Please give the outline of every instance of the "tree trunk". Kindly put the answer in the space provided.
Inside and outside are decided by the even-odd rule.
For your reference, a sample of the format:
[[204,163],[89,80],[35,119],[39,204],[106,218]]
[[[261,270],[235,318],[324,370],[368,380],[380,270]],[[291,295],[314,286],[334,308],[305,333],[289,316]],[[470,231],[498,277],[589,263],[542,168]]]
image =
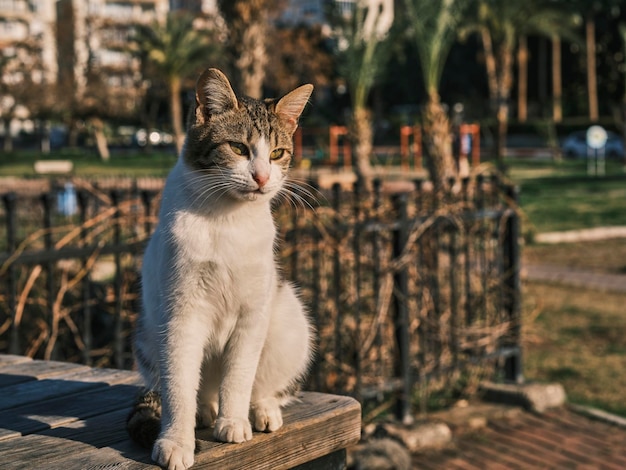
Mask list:
[[355,159],[354,166],[357,177],[363,188],[368,190],[372,189],[373,171],[370,160],[372,155],[373,143],[373,137],[371,113],[365,108],[360,107],[354,109],[351,124],[351,138],[353,146]]
[[599,117],[597,86],[596,63],[595,23],[593,17],[589,16],[586,20],[586,39],[587,61],[587,75],[588,91],[589,113],[589,117],[591,121],[597,121]]
[[501,100],[498,105],[498,109],[496,114],[497,120],[497,163],[499,168],[502,169],[504,165],[504,159],[506,152],[506,148],[508,129],[508,122],[509,106],[507,101]]
[[13,141],[10,128],[11,118],[3,119],[4,137],[3,150],[8,153],[13,151]]
[[263,84],[265,77],[265,67],[268,60],[265,41],[266,31],[264,18],[260,18],[257,22],[249,25],[243,32],[240,54],[236,62],[237,68],[240,71],[242,91],[245,95],[258,99],[262,98]]
[[497,118],[497,150],[496,155],[498,166],[503,170],[508,129],[509,107],[510,95],[513,82],[513,64],[514,44],[510,43],[506,43],[499,49],[499,58],[501,62],[500,73],[498,84],[498,94],[496,118]]
[[523,122],[527,121],[528,111],[528,55],[527,38],[525,35],[521,35],[519,39],[518,53],[517,57],[518,63],[518,121]]
[[184,143],[185,136],[182,122],[183,120],[182,114],[181,93],[181,82],[180,77],[171,77],[169,85],[170,87],[171,122],[175,140],[177,154],[181,153]]
[[561,122],[563,117],[562,108],[562,88],[561,65],[561,41],[559,36],[555,35],[552,38],[552,75],[553,97],[553,118],[554,122]]
[[94,136],[96,143],[96,147],[101,160],[106,161],[110,161],[110,154],[106,137],[104,130],[104,122],[99,118],[93,117],[91,121],[94,128]]
[[68,146],[71,148],[78,148],[78,140],[79,134],[77,120],[71,117],[67,125],[68,127]]
[[481,36],[485,57],[485,61],[491,106],[494,111],[497,109],[498,89],[498,82],[495,53],[494,54],[493,45],[490,33],[488,29],[482,27],[481,32]]
[[446,179],[457,177],[457,171],[452,152],[452,137],[450,121],[440,101],[440,97],[436,91],[431,91],[423,116],[423,141],[427,154],[426,163],[435,194],[439,196],[446,186]]
[[43,154],[49,154],[51,150],[50,133],[50,123],[46,120],[39,120],[40,145],[40,149]]

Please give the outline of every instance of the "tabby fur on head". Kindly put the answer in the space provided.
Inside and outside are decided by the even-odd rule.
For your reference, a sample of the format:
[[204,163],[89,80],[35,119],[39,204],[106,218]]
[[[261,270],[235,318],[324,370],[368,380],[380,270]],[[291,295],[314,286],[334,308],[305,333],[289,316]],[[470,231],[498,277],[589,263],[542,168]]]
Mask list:
[[196,419],[205,426],[212,426],[214,436],[220,441],[237,443],[252,439],[252,430],[271,433],[282,426],[281,406],[285,405],[310,365],[313,329],[295,288],[280,277],[274,254],[275,227],[270,208],[272,197],[290,190],[286,177],[292,154],[292,138],[298,119],[312,92],[312,85],[303,85],[277,100],[256,100],[235,95],[226,77],[215,68],[201,74],[196,87],[196,104],[189,117],[187,138],[181,155],[168,177],[162,194],[159,221],[147,246],[142,265],[142,307],[134,335],[135,358],[147,391],[138,401],[127,422],[129,432],[135,441],[152,448],[152,459],[169,470],[186,470],[194,461]]
[[271,198],[281,189],[288,174],[293,152],[293,134],[296,130],[298,118],[304,108],[313,89],[312,85],[303,85],[280,99],[257,100],[245,97],[237,98],[225,76],[216,69],[209,69],[199,78],[196,94],[196,107],[189,117],[187,136],[183,157],[186,164],[194,173],[194,177],[190,178],[190,186],[198,195],[197,204],[201,205],[209,200],[213,205],[217,199],[225,203],[231,199],[251,201]]

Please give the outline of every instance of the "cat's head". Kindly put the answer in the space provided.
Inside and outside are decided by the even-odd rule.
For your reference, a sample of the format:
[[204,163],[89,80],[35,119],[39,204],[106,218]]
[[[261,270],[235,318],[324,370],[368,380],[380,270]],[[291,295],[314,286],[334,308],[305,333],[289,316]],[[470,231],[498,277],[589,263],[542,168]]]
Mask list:
[[196,87],[196,105],[189,119],[183,159],[190,172],[189,181],[203,203],[210,203],[225,199],[242,201],[269,200],[281,190],[287,175],[293,153],[293,134],[297,127],[298,120],[313,90],[313,86],[309,84],[301,86],[279,99],[258,100],[246,97],[237,97],[225,75],[217,69],[208,69],[199,78]]

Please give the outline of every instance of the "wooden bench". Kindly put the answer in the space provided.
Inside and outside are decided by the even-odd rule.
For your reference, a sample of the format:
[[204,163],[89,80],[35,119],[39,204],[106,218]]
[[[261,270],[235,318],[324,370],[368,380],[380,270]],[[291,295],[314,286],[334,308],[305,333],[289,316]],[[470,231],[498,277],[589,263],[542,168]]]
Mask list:
[[53,174],[70,174],[73,170],[73,162],[69,160],[38,160],[34,162],[34,170],[36,174],[42,174],[46,175]]
[[[60,362],[32,360],[23,356],[0,355],[0,460],[2,469],[56,469],[63,470],[86,469],[158,469],[150,460],[149,452],[131,442],[126,432],[125,421],[141,384],[137,372],[91,368],[83,365]],[[214,441],[210,429],[198,430],[196,434],[198,451],[193,469],[274,470],[287,469],[310,470],[316,469],[337,470],[345,468],[345,448],[359,440],[361,429],[359,402],[348,397],[308,392],[299,394],[299,401],[284,409],[284,427],[274,433],[256,433],[251,441],[241,444],[225,444]]]

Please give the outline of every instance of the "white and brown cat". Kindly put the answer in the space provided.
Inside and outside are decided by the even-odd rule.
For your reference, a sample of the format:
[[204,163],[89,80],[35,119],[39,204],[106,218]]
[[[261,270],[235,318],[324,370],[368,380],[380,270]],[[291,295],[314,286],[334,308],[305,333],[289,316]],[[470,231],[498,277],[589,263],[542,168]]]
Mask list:
[[292,139],[298,120],[313,90],[313,85],[303,85],[277,100],[259,100],[236,96],[228,80],[218,69],[207,69],[197,81],[195,109],[190,115],[184,149],[168,178],[163,192],[158,225],[147,247],[142,268],[143,307],[135,335],[135,357],[148,390],[129,417],[128,428],[134,439],[149,446],[153,439],[152,459],[169,470],[187,469],[194,463],[195,429],[197,415],[204,426],[214,426],[214,435],[219,441],[238,443],[252,439],[252,431],[275,431],[282,426],[281,409],[307,370],[311,358],[312,328],[294,287],[281,279],[274,257],[275,228],[270,206],[271,199],[284,190],[293,149]]

